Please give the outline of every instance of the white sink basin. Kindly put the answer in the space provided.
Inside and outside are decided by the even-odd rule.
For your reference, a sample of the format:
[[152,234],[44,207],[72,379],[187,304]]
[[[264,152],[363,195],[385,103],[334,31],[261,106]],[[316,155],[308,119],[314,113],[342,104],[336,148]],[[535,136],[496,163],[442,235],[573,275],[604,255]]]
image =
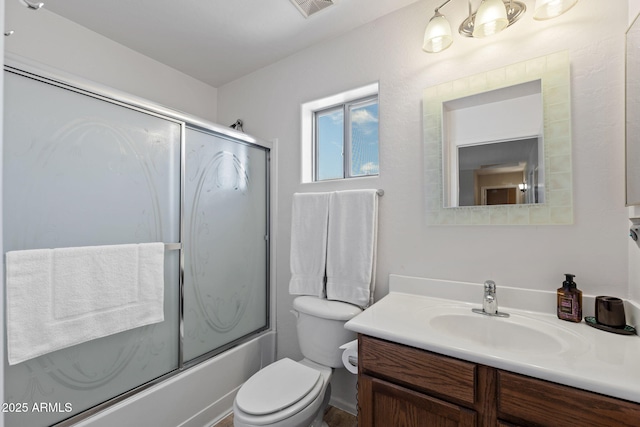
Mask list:
[[[498,297],[504,304],[499,306],[501,312],[509,312],[510,318],[491,317],[473,313],[471,309],[481,307],[483,285],[469,283],[407,277],[391,275],[390,280],[390,293],[348,322],[345,327],[354,332],[475,363],[640,403],[640,365],[637,358],[640,353],[640,336],[624,336],[610,333],[588,326],[585,322],[575,323],[559,320],[555,314],[556,292],[523,290],[512,288],[498,288]],[[640,308],[630,304],[632,319],[640,319]],[[591,296],[584,299],[592,304]]]
[[430,332],[441,333],[448,337],[455,338],[493,349],[517,353],[527,353],[534,352],[538,355],[571,353],[580,354],[588,350],[589,344],[584,338],[558,323],[557,319],[541,320],[539,316],[533,317],[513,313],[507,318],[488,316],[471,312],[470,306],[437,306],[426,308],[417,313],[420,322],[426,322],[425,328]]

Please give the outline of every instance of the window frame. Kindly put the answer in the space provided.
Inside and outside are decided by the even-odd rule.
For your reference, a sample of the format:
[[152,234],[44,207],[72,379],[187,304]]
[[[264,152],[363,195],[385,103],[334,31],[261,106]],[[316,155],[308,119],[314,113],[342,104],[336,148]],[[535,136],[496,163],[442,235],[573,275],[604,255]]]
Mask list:
[[[312,124],[312,130],[313,134],[312,141],[312,166],[313,180],[314,182],[327,181],[334,179],[345,179],[345,148],[346,140],[345,129],[346,117],[344,109],[344,104],[338,104],[322,109],[313,111]],[[320,156],[319,149],[319,135],[318,116],[332,113],[333,112],[341,111],[343,123],[342,142],[342,177],[319,179],[319,160]]]
[[[312,141],[313,147],[313,178],[314,182],[328,181],[336,179],[345,179],[370,176],[378,176],[380,172],[373,174],[360,174],[356,175],[352,174],[352,132],[353,128],[351,120],[351,109],[377,104],[379,109],[379,96],[376,94],[360,98],[351,100],[317,110],[313,111],[313,137]],[[320,179],[318,175],[319,169],[319,139],[318,116],[330,113],[335,111],[342,111],[343,119],[342,160],[342,177],[332,178]],[[378,138],[378,154],[379,152],[379,136]]]
[[[301,104],[302,119],[301,134],[301,183],[321,182],[353,178],[378,177],[380,173],[379,157],[380,153],[379,112],[380,106],[379,83],[375,82],[367,85],[318,100]],[[376,103],[378,106],[378,173],[351,175],[352,157],[352,133],[351,110],[355,107],[364,106]],[[342,177],[319,179],[318,174],[319,170],[318,163],[319,159],[318,148],[318,115],[332,111],[343,110],[343,137],[342,158],[343,170]]]
[[[348,178],[352,178],[372,176],[379,176],[379,155],[380,151],[379,128],[379,99],[378,94],[367,97],[361,98],[358,100],[354,100],[345,107],[347,113],[349,125],[347,134],[348,134],[347,142],[345,142],[346,150],[347,148],[349,154],[348,161],[345,165],[348,169]],[[364,107],[375,104],[378,106],[377,127],[377,132],[378,138],[377,142],[378,160],[378,172],[374,174],[371,173],[354,175],[351,168],[352,164],[353,154],[352,147],[353,149],[353,126],[351,120],[351,113],[352,109]],[[347,125],[345,125],[345,129],[347,129]]]

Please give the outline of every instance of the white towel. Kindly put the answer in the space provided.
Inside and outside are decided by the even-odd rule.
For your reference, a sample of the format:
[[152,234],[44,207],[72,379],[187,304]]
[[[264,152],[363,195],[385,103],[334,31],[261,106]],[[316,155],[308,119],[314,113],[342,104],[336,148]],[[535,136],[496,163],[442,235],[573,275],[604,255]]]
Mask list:
[[329,208],[330,193],[297,193],[293,195],[292,212],[292,219],[290,265],[292,275],[289,286],[289,294],[294,295],[313,295],[321,298],[325,296],[325,290],[324,286],[327,244],[327,228]]
[[101,337],[164,320],[164,243],[159,243],[134,244],[16,251],[6,253],[7,320],[8,362],[12,365],[47,353]]
[[376,190],[359,190],[355,191],[342,191],[333,193],[330,204],[327,256],[327,299],[338,300],[357,305],[364,308],[370,305],[373,301],[375,277],[377,235],[377,211],[378,199]]

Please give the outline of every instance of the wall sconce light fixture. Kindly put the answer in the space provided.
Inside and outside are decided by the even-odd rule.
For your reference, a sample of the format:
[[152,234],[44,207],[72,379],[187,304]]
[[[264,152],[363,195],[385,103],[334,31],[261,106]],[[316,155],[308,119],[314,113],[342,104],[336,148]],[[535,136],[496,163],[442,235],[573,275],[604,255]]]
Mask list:
[[528,187],[528,185],[527,184],[523,182],[524,183],[519,183],[518,186],[519,190],[524,193],[525,192],[527,191]]
[[[526,10],[526,6],[523,2],[515,0],[483,0],[475,13],[472,9],[471,0],[468,0],[469,15],[460,25],[458,31],[461,35],[467,37],[480,38],[496,34],[516,22]],[[447,0],[435,9],[435,13],[427,25],[424,36],[423,51],[430,53],[437,53],[448,48],[453,42],[451,26],[446,17],[438,11],[452,0]],[[567,11],[576,4],[578,0],[536,0],[534,11],[534,19],[539,20],[549,19],[558,16]]]

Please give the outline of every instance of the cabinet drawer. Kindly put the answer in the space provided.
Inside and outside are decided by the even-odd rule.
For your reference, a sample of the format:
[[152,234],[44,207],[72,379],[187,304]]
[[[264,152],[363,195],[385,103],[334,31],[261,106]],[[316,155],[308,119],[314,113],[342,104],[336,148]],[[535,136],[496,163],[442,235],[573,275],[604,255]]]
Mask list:
[[358,356],[361,373],[366,373],[389,379],[396,383],[411,387],[420,391],[428,392],[436,396],[440,396],[459,403],[473,406],[476,400],[476,365],[471,363],[400,345],[366,336],[360,334]]
[[526,425],[552,426],[565,425],[594,426],[614,425],[619,426],[640,426],[640,405],[635,403],[608,397],[594,393],[520,375],[498,371],[498,416],[509,421]]

